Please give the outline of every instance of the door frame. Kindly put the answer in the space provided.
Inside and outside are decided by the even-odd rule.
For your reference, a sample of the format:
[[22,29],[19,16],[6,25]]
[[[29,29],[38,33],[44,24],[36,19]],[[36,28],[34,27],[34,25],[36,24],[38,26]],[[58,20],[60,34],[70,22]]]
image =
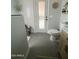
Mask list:
[[34,21],[35,31],[33,32],[43,32],[47,33],[48,29],[48,25],[49,21],[48,23],[49,18],[49,0],[45,0],[45,16],[47,16],[48,18],[48,20],[45,20],[45,28],[46,26],[45,30],[40,30],[39,27],[39,17],[38,8],[38,4],[39,0],[34,0]]

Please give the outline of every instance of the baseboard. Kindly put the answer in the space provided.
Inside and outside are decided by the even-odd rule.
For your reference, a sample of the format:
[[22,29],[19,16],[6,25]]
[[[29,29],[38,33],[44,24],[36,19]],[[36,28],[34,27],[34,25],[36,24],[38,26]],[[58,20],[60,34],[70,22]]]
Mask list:
[[45,59],[58,59],[58,57],[54,57],[42,56],[37,56],[35,57],[42,59],[40,58]]

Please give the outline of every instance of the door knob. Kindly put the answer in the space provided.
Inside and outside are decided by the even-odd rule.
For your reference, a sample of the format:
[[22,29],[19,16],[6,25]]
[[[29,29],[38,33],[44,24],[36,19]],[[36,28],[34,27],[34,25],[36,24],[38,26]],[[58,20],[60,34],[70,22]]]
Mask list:
[[46,15],[45,20],[48,20],[48,17]]

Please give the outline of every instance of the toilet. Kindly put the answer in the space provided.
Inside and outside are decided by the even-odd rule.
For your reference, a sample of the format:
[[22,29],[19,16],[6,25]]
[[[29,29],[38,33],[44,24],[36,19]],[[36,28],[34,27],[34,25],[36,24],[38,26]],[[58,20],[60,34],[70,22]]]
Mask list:
[[55,40],[56,39],[55,36],[59,35],[59,31],[56,29],[50,29],[49,31],[48,29],[48,33],[50,36],[50,40]]

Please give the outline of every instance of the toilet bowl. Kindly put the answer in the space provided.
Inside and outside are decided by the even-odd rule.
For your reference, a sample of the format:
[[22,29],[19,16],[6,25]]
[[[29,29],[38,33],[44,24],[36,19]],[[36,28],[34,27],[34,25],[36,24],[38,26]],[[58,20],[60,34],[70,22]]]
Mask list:
[[55,40],[55,36],[53,36],[59,34],[59,31],[56,29],[50,29],[49,31],[48,29],[48,33],[50,36],[50,40]]

